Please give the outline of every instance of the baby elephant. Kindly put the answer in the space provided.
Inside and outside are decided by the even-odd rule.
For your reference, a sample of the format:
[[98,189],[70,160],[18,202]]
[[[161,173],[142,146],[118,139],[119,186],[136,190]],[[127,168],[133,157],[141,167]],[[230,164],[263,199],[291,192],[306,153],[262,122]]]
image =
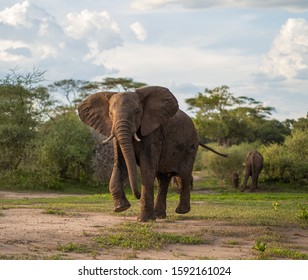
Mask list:
[[255,150],[248,153],[245,159],[244,165],[245,167],[245,172],[243,186],[242,184],[241,191],[243,192],[247,186],[247,181],[251,175],[252,181],[251,191],[255,191],[258,187],[258,179],[261,172],[263,168],[263,158],[261,154],[257,151]]
[[232,185],[234,189],[238,189],[239,185],[239,176],[237,172],[233,172],[231,176],[231,179]]

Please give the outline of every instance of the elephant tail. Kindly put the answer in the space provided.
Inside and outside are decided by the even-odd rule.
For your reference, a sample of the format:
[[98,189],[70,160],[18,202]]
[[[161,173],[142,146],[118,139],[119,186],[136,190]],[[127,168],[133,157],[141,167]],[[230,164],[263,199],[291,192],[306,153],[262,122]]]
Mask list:
[[214,153],[223,157],[228,157],[228,156],[227,154],[223,154],[206,145],[200,142],[199,141],[199,145],[204,148],[213,152]]

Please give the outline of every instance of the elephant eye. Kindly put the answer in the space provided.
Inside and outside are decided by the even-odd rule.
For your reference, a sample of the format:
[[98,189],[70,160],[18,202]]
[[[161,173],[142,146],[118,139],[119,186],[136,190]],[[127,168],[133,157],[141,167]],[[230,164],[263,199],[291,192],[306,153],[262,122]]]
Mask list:
[[138,107],[135,111],[136,116],[137,115],[140,115],[141,113],[141,109],[139,108]]

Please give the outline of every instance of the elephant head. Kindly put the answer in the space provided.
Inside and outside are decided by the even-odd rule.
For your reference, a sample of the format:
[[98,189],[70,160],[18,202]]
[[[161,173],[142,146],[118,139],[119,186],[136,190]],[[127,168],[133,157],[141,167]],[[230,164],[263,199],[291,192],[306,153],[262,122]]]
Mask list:
[[92,127],[105,136],[109,136],[107,140],[116,139],[115,144],[119,145],[124,158],[128,173],[129,182],[133,193],[139,200],[140,194],[137,183],[137,168],[133,145],[133,141],[142,141],[142,138],[150,134],[177,112],[178,108],[178,104],[176,99],[173,95],[167,88],[152,86],[138,89],[134,92],[114,93],[116,92],[98,92],[86,98],[78,107],[79,118],[86,124]]

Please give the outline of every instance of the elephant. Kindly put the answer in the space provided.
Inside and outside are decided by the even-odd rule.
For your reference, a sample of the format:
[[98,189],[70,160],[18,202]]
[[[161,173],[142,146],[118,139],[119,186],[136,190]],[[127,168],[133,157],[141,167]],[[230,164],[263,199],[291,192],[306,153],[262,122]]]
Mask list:
[[[175,187],[176,185],[177,191],[179,194],[181,191],[182,186],[181,183],[181,178],[179,177],[175,177],[177,176],[173,177],[171,184],[172,183]],[[190,184],[190,190],[193,190],[193,181],[194,183],[193,175],[191,175]]]
[[263,168],[263,157],[257,150],[253,150],[253,151],[248,152],[245,159],[244,164],[245,169],[244,170],[244,181],[242,186],[241,187],[241,191],[243,192],[247,186],[247,181],[251,175],[252,181],[251,191],[255,191],[258,187],[258,179],[261,172]]
[[[127,199],[123,188],[124,182],[128,179],[132,192],[136,198],[140,200],[141,210],[137,220],[142,222],[166,217],[166,197],[170,180],[176,176],[180,184],[180,200],[175,213],[184,214],[190,212],[190,198],[191,176],[194,162],[199,143],[199,138],[191,118],[179,108],[177,100],[173,94],[166,88],[158,86],[149,86],[137,89],[133,92],[99,92],[91,95],[82,101],[78,107],[78,113],[81,121],[95,129],[103,135],[109,136],[104,142],[113,141],[114,153],[114,164],[109,183],[109,190],[112,196],[114,205],[114,212],[126,211],[131,205]],[[141,180],[141,194],[138,188],[137,171],[137,164],[140,168]],[[154,200],[154,182],[156,177],[158,184],[158,189],[155,201]]]
[[239,176],[237,172],[233,172],[231,176],[231,179],[232,185],[234,189],[238,189],[239,185]]

